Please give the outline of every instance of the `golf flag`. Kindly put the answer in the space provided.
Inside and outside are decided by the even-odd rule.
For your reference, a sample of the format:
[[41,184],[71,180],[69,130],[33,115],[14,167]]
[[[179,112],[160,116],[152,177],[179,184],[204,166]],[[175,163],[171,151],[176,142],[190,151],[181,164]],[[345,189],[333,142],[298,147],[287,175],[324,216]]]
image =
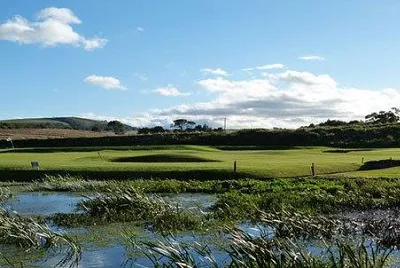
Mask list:
[[7,140],[7,142],[11,142],[12,141],[11,137],[8,137]]

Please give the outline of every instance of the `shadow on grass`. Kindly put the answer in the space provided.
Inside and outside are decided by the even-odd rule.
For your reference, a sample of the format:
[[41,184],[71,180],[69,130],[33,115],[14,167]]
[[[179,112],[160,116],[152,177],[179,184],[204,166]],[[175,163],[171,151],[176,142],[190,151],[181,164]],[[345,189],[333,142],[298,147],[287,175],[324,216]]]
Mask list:
[[371,170],[384,169],[389,168],[396,167],[400,166],[400,160],[386,159],[385,160],[369,161],[365,162],[360,168],[359,170],[361,171],[364,170]]
[[359,152],[372,151],[375,149],[333,149],[331,150],[326,150],[322,152],[327,153],[344,153],[355,152]]
[[283,145],[271,146],[231,146],[226,145],[228,146],[212,146],[215,148],[224,151],[234,151],[238,150],[239,151],[258,150],[290,150],[300,148],[302,147],[294,146],[287,146]]

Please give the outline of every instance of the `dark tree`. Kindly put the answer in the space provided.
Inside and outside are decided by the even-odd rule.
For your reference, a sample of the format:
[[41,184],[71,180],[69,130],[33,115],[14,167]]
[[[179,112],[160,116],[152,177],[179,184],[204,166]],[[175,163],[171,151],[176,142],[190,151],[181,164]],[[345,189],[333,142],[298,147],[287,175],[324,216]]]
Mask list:
[[146,127],[138,129],[138,134],[149,134],[150,133],[150,129]]
[[195,127],[196,123],[192,121],[188,121],[187,119],[181,119],[183,118],[174,120],[172,125],[170,126],[174,128],[179,128],[180,130],[184,130],[193,129]]
[[149,134],[160,133],[164,133],[167,131],[161,126],[156,126],[152,128],[144,127],[145,128],[141,128],[138,130],[138,134]]
[[120,121],[114,120],[115,121],[110,121],[107,125],[107,129],[113,130],[112,131],[116,134],[124,134],[125,132],[124,125]]
[[212,128],[207,125],[208,124],[200,125],[200,124],[196,126],[195,125],[194,130],[201,132],[207,132],[212,131]]
[[186,124],[186,128],[191,129],[193,129],[196,124],[196,123],[192,121],[188,121]]
[[173,121],[172,127],[179,128],[181,130],[183,130],[186,125],[188,121],[187,119],[177,119]]
[[203,131],[203,129],[202,125],[197,125],[194,129],[197,131]]
[[394,123],[398,122],[400,118],[399,119],[398,113],[399,115],[399,109],[395,108],[393,108],[389,111],[384,111],[376,112],[366,115],[365,118],[367,123],[378,124],[383,124]]
[[152,130],[153,133],[164,133],[165,131],[165,129],[161,126],[155,126]]
[[101,132],[102,131],[100,127],[98,126],[93,126],[91,129],[91,131],[96,132]]

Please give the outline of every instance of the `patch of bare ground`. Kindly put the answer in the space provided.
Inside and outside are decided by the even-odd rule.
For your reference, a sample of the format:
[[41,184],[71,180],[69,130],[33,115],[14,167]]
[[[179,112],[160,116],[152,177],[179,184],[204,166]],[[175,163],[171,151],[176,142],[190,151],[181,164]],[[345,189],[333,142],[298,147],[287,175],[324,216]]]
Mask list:
[[0,140],[5,140],[10,137],[14,140],[31,139],[41,139],[64,138],[68,138],[89,137],[115,136],[114,132],[99,132],[79,130],[69,129],[49,129],[45,128],[41,129],[27,128],[26,129],[22,128],[23,129],[0,129]]

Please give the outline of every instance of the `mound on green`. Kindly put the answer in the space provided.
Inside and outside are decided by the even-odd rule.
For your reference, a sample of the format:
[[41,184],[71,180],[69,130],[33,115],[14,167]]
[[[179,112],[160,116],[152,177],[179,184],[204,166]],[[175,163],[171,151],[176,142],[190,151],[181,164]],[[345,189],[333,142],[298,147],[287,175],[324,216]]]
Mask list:
[[359,170],[367,170],[384,169],[389,168],[396,167],[400,166],[400,160],[386,159],[384,160],[370,161],[366,162],[361,166]]
[[366,152],[374,150],[372,149],[332,149],[330,150],[326,150],[323,152],[328,153],[342,153],[359,152]]
[[128,157],[119,157],[111,159],[112,162],[124,162],[122,163],[130,162],[134,163],[136,162],[141,163],[145,162],[146,163],[160,163],[183,162],[220,162],[220,161],[191,155],[171,154],[153,154],[149,155],[144,155]]

